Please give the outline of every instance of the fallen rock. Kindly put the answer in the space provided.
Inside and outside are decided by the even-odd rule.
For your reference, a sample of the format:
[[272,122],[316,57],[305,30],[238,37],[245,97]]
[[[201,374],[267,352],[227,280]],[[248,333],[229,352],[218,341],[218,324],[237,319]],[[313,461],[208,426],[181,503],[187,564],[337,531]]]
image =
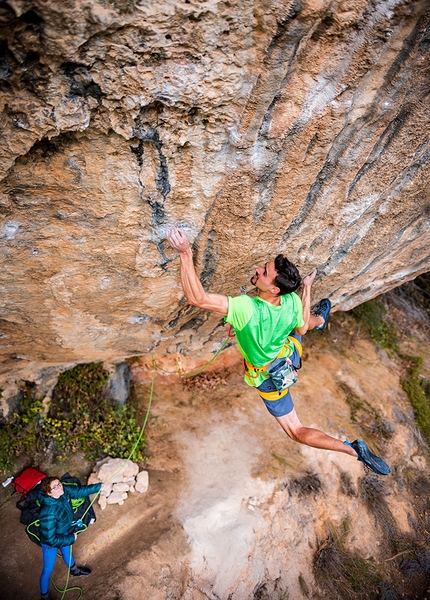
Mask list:
[[87,484],[90,485],[97,483],[100,483],[100,478],[99,480],[95,472],[91,473],[88,479],[88,480]]
[[136,481],[135,477],[126,477],[125,479],[124,477],[122,483],[124,483],[130,486],[134,486]]
[[88,481],[92,483],[99,482],[103,482],[104,486],[100,495],[99,504],[103,510],[107,504],[123,504],[123,502],[128,496],[128,492],[133,492],[137,491],[143,493],[148,490],[149,480],[147,471],[143,471],[139,474],[139,468],[137,464],[128,459],[122,459],[107,457],[95,465],[94,471],[90,476]]
[[137,476],[139,469],[138,465],[130,460],[127,460],[127,465],[122,472],[123,478],[129,477],[127,478],[129,478]]
[[123,504],[123,502],[127,497],[127,493],[125,492],[112,492],[106,500],[107,500],[107,504],[114,504],[118,503],[119,504]]
[[101,466],[110,460],[112,460],[112,458],[108,456],[100,460],[96,463],[94,468],[93,471],[96,472],[100,469]]
[[124,483],[115,483],[114,485],[113,483],[112,491],[113,493],[118,492],[127,492],[130,490],[130,486],[128,484]]
[[113,487],[113,484],[108,482],[109,483],[104,483],[104,486],[100,493],[101,497],[102,496],[108,497],[111,492]]
[[114,483],[118,482],[122,482],[124,476],[124,472],[128,469],[130,472],[130,467],[128,463],[134,464],[124,459],[111,459],[102,465],[97,473],[97,477],[98,477],[100,481]]
[[142,471],[137,475],[135,488],[137,492],[141,493],[145,493],[148,489],[149,485],[149,476],[147,471]]

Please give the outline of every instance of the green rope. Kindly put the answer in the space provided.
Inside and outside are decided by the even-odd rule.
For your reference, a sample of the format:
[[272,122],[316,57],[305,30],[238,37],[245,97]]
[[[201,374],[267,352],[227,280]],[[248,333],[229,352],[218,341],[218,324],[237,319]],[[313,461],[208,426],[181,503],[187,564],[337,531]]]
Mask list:
[[[144,422],[142,426],[138,437],[129,455],[126,460],[130,460],[134,454],[142,438],[149,416],[153,397],[155,377],[154,369],[152,375],[151,386],[147,410],[145,416]],[[77,586],[68,588],[68,583],[70,575],[70,565],[68,566],[67,578],[64,590],[58,589],[51,577],[51,582],[56,590],[60,593],[62,593],[61,600],[63,600],[66,593],[73,590],[79,590],[79,597],[75,600],[80,600],[83,594],[83,592],[81,588]],[[100,494],[100,489],[94,496],[94,497],[81,517],[81,521],[85,516]],[[108,479],[106,483],[109,481],[125,468],[125,463]],[[70,557],[72,557],[72,544],[70,547]],[[84,529],[76,533],[78,534],[86,530]]]
[[[219,349],[215,354],[203,367],[192,373],[181,374],[177,365],[175,372],[170,372],[163,369],[157,365],[153,357],[152,358],[152,364],[153,366],[150,391],[148,405],[143,425],[142,426],[138,437],[130,453],[126,460],[130,460],[134,454],[141,440],[148,420],[153,397],[155,378],[155,371],[158,370],[168,374],[177,374],[180,378],[193,377],[199,374],[207,368],[217,357],[227,344],[231,338],[228,336]],[[70,576],[70,564],[69,564],[64,591],[57,587],[51,577],[51,582],[56,590],[60,593],[62,593],[61,600],[63,600],[66,593],[73,590],[79,590],[79,597],[75,600],[80,600],[83,594],[83,592],[81,588],[77,586],[68,588],[68,584]],[[83,514],[81,520],[83,519],[100,494],[100,489],[96,494]],[[125,467],[124,463],[105,483],[106,483],[116,476]],[[72,558],[72,544],[70,547],[70,558]],[[86,530],[77,531],[77,534]]]
[[69,587],[67,587],[69,578],[69,574],[70,572],[68,569],[68,574],[66,582],[66,586],[64,590],[63,590],[56,586],[56,585],[52,579],[51,577],[51,582],[54,588],[55,588],[57,592],[62,593],[61,600],[63,600],[65,593],[69,592],[70,591],[77,590],[79,591],[79,595],[76,599],[76,600],[80,600],[81,599],[83,595],[83,591],[81,587],[77,586]]
[[[140,442],[142,437],[148,420],[153,397],[155,377],[154,371],[153,370],[152,375],[150,392],[147,410],[145,416],[144,422],[141,429],[138,437],[129,455],[126,460],[130,460],[134,454]],[[91,502],[83,514],[81,520],[87,513],[93,504],[100,494],[100,489],[95,495]],[[125,468],[125,464],[115,471],[111,476],[105,483],[109,482],[113,478]]]
[[175,371],[168,371],[158,366],[155,361],[154,357],[152,357],[152,364],[154,369],[161,371],[167,374],[177,374],[180,378],[193,377],[199,374],[207,368],[217,357],[223,349],[224,349],[231,338],[227,337],[219,349],[215,354],[203,367],[196,371],[192,373],[188,373],[184,374],[180,372],[178,364]]
[[34,533],[29,529],[32,525],[36,525],[34,526],[39,527],[40,523],[40,521],[41,520],[37,519],[36,520],[29,524],[26,528],[27,534],[33,536],[40,544],[40,538]]
[[72,545],[70,545],[69,565],[68,566],[66,582],[64,589],[65,590],[62,590],[56,586],[54,582],[51,577],[51,582],[56,590],[61,593],[62,593],[61,598],[61,600],[63,600],[66,593],[73,590],[78,590],[79,592],[79,596],[77,600],[80,600],[83,594],[83,590],[79,586],[75,586],[70,588],[68,588],[68,584],[70,576],[70,571],[71,563],[74,562],[72,551]]

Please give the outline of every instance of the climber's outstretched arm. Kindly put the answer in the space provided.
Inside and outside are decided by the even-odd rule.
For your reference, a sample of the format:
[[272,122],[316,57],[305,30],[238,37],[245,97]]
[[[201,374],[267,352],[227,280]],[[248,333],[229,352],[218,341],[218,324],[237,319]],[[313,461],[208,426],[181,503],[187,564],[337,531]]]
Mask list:
[[222,316],[228,315],[228,300],[227,296],[206,292],[196,274],[193,262],[193,257],[191,247],[188,239],[184,231],[179,228],[172,228],[167,235],[167,239],[172,247],[179,252],[180,258],[180,266],[181,284],[188,302],[192,305],[208,310]]
[[304,327],[296,328],[295,330],[298,334],[303,335],[310,329],[314,328],[317,325],[321,322],[313,323],[311,321],[311,315],[310,311],[311,303],[311,289],[312,285],[317,273],[315,268],[310,274],[303,278],[302,285],[302,298]]

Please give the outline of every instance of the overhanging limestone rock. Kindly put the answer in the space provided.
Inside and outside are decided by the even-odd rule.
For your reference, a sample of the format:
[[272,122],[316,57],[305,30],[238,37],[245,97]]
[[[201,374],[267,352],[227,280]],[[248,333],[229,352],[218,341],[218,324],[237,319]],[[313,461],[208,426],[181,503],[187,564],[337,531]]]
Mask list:
[[315,287],[315,299],[330,296],[335,309],[348,309],[429,269],[429,195],[429,58],[427,2],[402,0],[348,1],[335,5],[315,1],[175,3],[149,0],[90,3],[84,2],[52,3],[11,0],[3,5],[0,16],[3,27],[1,175],[0,189],[1,287],[1,380],[17,381],[32,369],[91,360],[117,361],[147,352],[197,352],[216,350],[223,333],[219,318],[186,306],[179,283],[177,260],[165,241],[166,230],[173,224],[183,224],[195,244],[197,268],[205,285],[216,291],[234,295],[248,282],[255,266],[282,250],[295,260],[303,273],[317,266],[321,275]]

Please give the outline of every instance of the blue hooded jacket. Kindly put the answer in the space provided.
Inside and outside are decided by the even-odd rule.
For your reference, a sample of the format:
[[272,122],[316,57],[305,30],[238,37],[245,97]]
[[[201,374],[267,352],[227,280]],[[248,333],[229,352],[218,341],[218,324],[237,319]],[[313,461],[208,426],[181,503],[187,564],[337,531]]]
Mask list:
[[41,507],[39,515],[40,525],[40,539],[41,543],[51,547],[60,548],[73,544],[75,540],[74,533],[67,533],[71,526],[74,520],[74,514],[71,503],[71,498],[81,498],[100,491],[101,483],[86,486],[64,486],[64,494],[57,499],[47,495],[42,491],[40,491],[38,497]]

